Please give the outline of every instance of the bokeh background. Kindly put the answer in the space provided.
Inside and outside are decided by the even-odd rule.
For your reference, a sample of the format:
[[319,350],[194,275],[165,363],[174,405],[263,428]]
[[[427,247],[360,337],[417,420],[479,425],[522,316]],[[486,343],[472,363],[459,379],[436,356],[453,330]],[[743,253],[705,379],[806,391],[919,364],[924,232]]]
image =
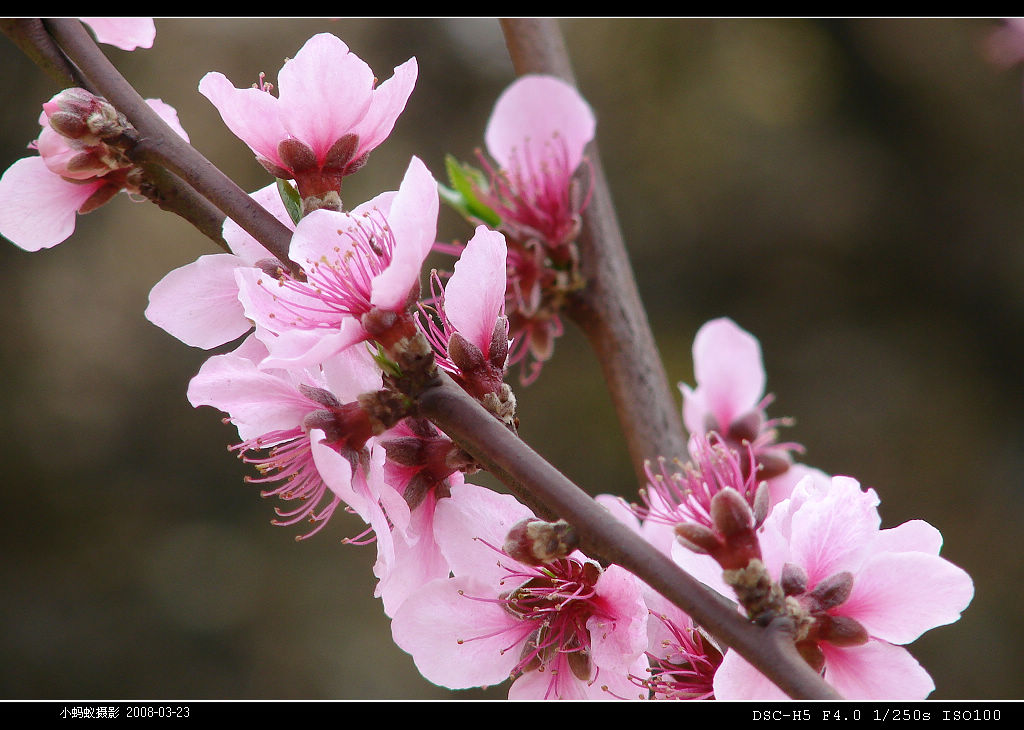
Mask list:
[[[918,517],[938,526],[945,538],[944,555],[974,576],[977,595],[959,623],[931,631],[909,648],[936,680],[935,698],[1023,698],[1020,538],[1024,506],[1024,110],[1020,69],[996,69],[983,50],[995,20],[575,20],[561,21],[582,92],[596,110],[600,148],[634,266],[670,379],[692,382],[691,339],[702,322],[726,314],[761,339],[774,404],[768,413],[797,419],[787,435],[807,446],[806,462],[877,488],[885,527]],[[0,695],[4,698],[498,698],[506,687],[453,693],[428,684],[394,643],[373,589],[373,549],[340,544],[360,526],[341,516],[314,539],[296,543],[294,529],[269,526],[274,506],[242,479],[250,471],[225,450],[235,434],[212,409],[191,409],[184,389],[207,355],[178,342],[143,319],[148,291],[166,272],[215,249],[187,223],[123,196],[79,221],[72,240],[34,255],[0,244],[0,402],[3,526],[0,542]],[[351,204],[396,187],[413,153],[440,176],[447,151],[467,160],[480,143],[492,103],[513,77],[497,21],[470,19],[158,19],[155,48],[128,53],[103,47],[141,93],[173,104],[196,146],[248,191],[270,180],[195,87],[206,71],[220,70],[240,87],[269,76],[316,31],[338,34],[383,77],[413,54],[419,59],[419,82],[391,138],[345,186]],[[571,326],[539,382],[518,390],[523,437],[590,492],[633,495],[636,485],[595,357]],[[41,104],[57,89],[4,38],[0,44],[0,169],[27,154]],[[468,226],[444,210],[439,238],[466,240]]]

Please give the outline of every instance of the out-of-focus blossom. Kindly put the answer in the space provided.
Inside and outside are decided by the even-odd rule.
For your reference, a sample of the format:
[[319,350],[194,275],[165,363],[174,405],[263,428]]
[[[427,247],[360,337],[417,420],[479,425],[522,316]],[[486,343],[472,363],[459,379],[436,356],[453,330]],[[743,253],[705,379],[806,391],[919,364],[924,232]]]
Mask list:
[[152,18],[142,17],[84,17],[79,19],[93,30],[99,42],[115,46],[123,50],[130,51],[139,48],[150,48],[153,44],[156,32],[155,25]]

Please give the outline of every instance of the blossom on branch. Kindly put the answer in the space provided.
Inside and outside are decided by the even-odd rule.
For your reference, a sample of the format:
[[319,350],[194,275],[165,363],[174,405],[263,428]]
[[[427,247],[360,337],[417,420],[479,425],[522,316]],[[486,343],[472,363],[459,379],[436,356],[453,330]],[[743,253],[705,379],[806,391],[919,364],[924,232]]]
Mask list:
[[271,95],[271,85],[263,82],[257,87],[237,88],[220,72],[209,72],[200,82],[198,90],[216,106],[228,128],[252,149],[261,165],[277,178],[295,179],[305,212],[324,207],[341,210],[340,191],[342,178],[361,168],[371,151],[388,138],[412,91],[418,73],[415,57],[395,68],[393,77],[378,86],[371,68],[334,35],[323,33],[311,37],[292,59],[287,60],[278,75],[278,96]]
[[130,51],[139,48],[150,48],[153,44],[156,32],[153,18],[139,17],[83,17],[79,19],[93,30],[97,40],[102,43],[113,45],[123,50]]
[[[964,571],[938,555],[943,540],[937,529],[919,519],[882,531],[875,490],[862,490],[856,479],[835,476],[827,486],[808,477],[797,486],[791,498],[777,505],[765,522],[760,537],[764,562],[788,598],[805,613],[796,645],[802,654],[845,699],[922,700],[935,688],[931,678],[903,646],[930,629],[957,621],[974,596],[973,582]],[[785,694],[734,652],[729,651],[715,676],[714,687],[717,699],[783,699]]]
[[[121,190],[137,194],[142,179],[126,152],[134,143],[135,129],[107,101],[83,89],[72,88],[60,92],[44,105],[39,120],[42,127],[39,138],[28,146],[39,152],[39,156],[24,158],[14,163],[0,179],[0,234],[28,252],[54,246],[66,240],[75,231],[76,215],[88,213],[109,201]],[[147,99],[146,103],[187,142],[188,136],[179,123],[176,110],[159,99]]]

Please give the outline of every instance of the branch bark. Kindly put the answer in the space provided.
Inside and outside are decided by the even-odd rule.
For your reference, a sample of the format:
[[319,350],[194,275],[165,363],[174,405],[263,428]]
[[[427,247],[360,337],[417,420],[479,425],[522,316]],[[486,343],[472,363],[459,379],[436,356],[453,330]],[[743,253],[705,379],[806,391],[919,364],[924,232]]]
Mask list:
[[[688,451],[675,391],[670,386],[637,287],[602,166],[596,140],[586,149],[592,173],[591,199],[583,215],[583,228],[579,240],[581,264],[587,286],[570,299],[567,314],[584,331],[600,362],[625,438],[638,483],[645,484],[644,462],[659,457],[685,457]],[[502,19],[501,24],[517,74],[543,73],[557,76],[570,83],[575,81],[564,42],[556,21],[552,19]]]

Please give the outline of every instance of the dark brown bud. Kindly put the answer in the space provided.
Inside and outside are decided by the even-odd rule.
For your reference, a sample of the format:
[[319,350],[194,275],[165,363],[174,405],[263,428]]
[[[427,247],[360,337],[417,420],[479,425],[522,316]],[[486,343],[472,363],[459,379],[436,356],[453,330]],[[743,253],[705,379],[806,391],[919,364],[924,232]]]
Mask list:
[[791,465],[791,461],[783,454],[772,452],[762,452],[757,455],[757,466],[758,478],[765,480],[779,476],[787,471]]
[[588,651],[582,648],[577,650],[568,652],[565,656],[570,669],[575,677],[582,681],[589,681],[591,674],[591,664]]
[[531,565],[542,565],[567,556],[578,547],[578,535],[573,527],[563,520],[551,524],[536,518],[526,518],[515,525],[508,533],[503,548],[506,554],[520,562]]
[[783,566],[780,579],[780,584],[785,595],[792,596],[803,594],[806,590],[808,581],[808,576],[805,570],[801,566],[791,563],[785,563]]
[[760,528],[767,517],[770,505],[770,491],[767,482],[761,482],[756,491],[753,506],[754,525],[755,529]]
[[853,575],[848,570],[833,575],[819,582],[810,594],[819,609],[826,611],[842,604],[848,599],[852,591],[853,583]]
[[400,465],[413,467],[425,465],[425,457],[422,439],[414,437],[399,437],[381,442],[386,452],[388,460]]
[[820,673],[823,669],[825,664],[825,657],[823,652],[815,641],[803,641],[795,643],[798,652],[803,658],[815,671]]

